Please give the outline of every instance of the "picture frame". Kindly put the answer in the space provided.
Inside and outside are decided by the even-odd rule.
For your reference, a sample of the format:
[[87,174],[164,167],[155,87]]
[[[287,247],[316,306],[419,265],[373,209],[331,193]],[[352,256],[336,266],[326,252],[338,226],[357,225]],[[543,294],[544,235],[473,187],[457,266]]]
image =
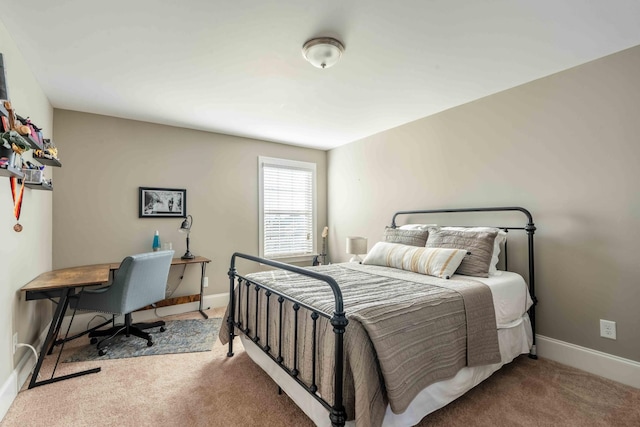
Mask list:
[[139,187],[139,218],[186,218],[187,214],[187,206],[186,189],[155,188],[151,187]]

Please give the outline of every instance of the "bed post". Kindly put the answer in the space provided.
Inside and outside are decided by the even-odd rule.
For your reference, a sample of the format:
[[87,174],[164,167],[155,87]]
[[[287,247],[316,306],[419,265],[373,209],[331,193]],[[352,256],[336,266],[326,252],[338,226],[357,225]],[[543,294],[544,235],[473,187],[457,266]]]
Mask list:
[[[337,282],[331,277],[306,268],[299,267],[268,259],[253,256],[236,252],[232,256],[228,274],[230,279],[230,294],[229,313],[227,319],[227,324],[229,328],[229,346],[228,357],[234,356],[232,344],[235,333],[234,324],[235,304],[241,305],[242,299],[239,295],[236,301],[235,292],[235,280],[239,280],[238,289],[240,289],[241,281],[246,280],[249,287],[250,281],[242,276],[238,276],[235,266],[235,261],[237,257],[295,273],[321,281],[329,285],[333,293],[335,304],[333,314],[317,310],[310,306],[287,296],[286,300],[293,302],[296,306],[301,306],[317,314],[321,313],[332,324],[335,337],[334,355],[335,359],[334,394],[333,406],[316,393],[315,382],[309,387],[299,379],[297,373],[290,371],[282,364],[281,349],[279,350],[277,358],[271,357],[290,376],[301,385],[328,410],[331,423],[333,427],[344,427],[346,423],[346,412],[343,399],[344,367],[344,336],[348,320],[345,313],[342,292]],[[278,301],[280,305],[280,317],[282,320],[282,303],[286,298],[282,294],[264,285],[259,285],[260,288],[279,295]],[[242,325],[238,324],[238,329],[248,337],[248,328],[243,329]],[[280,347],[282,344],[282,335],[278,341]],[[296,364],[294,360],[294,371],[297,371]],[[248,317],[248,293],[247,295],[247,313]],[[262,348],[269,356],[268,349]],[[255,342],[257,338],[257,334],[253,337]],[[258,306],[256,296],[256,308]]]
[[227,319],[227,326],[229,330],[229,346],[227,354],[227,357],[231,357],[234,355],[233,351],[234,329],[235,298],[234,291],[235,279],[236,275],[235,260],[235,253],[232,257],[230,267],[228,274],[230,281],[230,294],[229,311]]
[[346,316],[344,311],[334,312],[331,322],[335,336],[335,367],[334,404],[330,411],[330,419],[333,427],[343,427],[346,422],[346,412],[343,403],[343,389],[344,357],[344,347],[343,342],[345,329],[348,323]]
[[529,222],[525,227],[528,238],[529,271],[529,289],[533,303],[529,310],[529,315],[531,323],[532,333],[532,346],[529,355],[530,358],[537,359],[536,339],[535,332],[535,307],[538,301],[535,295],[534,247],[534,235],[536,228],[530,213],[527,211]]

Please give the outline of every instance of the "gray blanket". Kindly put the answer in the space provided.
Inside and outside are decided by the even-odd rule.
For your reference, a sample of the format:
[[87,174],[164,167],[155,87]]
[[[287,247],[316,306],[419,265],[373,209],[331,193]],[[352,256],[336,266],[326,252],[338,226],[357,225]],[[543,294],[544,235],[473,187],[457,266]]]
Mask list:
[[[347,263],[316,267],[316,271],[333,277],[342,289],[345,309],[349,322],[345,335],[345,380],[344,395],[348,418],[363,426],[380,426],[387,402],[395,413],[402,413],[421,390],[432,383],[452,377],[464,366],[475,366],[499,362],[500,358],[492,297],[488,286],[474,280],[452,281],[384,267]],[[334,311],[333,294],[327,284],[292,273],[278,270],[251,274],[251,279],[262,283],[327,313]],[[311,384],[312,329],[309,313],[302,309],[299,314],[298,355],[295,362],[292,346],[294,320],[292,315],[285,314],[283,321],[284,364],[291,369],[296,361],[301,380]],[[331,325],[322,317],[318,324],[318,346],[321,350],[316,364],[318,392],[328,403],[333,401],[333,335]],[[251,287],[248,313],[245,305],[247,292],[244,287],[238,318],[255,330],[255,292]],[[278,355],[277,298],[270,300],[270,334],[268,343],[274,356]],[[258,334],[264,347],[266,343],[265,309],[261,307],[258,322]],[[228,333],[225,325],[219,335],[222,342],[227,343]],[[264,307],[267,302],[261,301],[258,306]]]

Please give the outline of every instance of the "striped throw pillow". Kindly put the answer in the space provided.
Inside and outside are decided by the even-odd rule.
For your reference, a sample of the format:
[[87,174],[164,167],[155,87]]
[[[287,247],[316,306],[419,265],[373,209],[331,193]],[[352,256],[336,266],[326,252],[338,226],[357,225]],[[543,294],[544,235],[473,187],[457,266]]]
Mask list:
[[467,254],[466,250],[458,249],[417,247],[413,246],[384,242],[377,242],[364,259],[363,264],[376,265],[390,267],[400,269],[447,279],[453,274]]

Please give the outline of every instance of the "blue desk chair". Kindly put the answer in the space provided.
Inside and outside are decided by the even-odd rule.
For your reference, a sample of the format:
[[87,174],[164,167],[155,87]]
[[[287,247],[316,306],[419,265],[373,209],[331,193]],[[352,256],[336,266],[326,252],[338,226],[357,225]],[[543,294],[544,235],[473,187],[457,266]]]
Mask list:
[[[110,286],[93,290],[86,289],[78,295],[78,298],[70,301],[72,308],[125,315],[125,321],[123,325],[114,325],[111,329],[91,331],[89,335],[92,344],[98,343],[97,348],[100,356],[106,354],[106,348],[113,339],[120,334],[133,335],[147,340],[147,346],[153,346],[152,336],[143,330],[160,326],[163,332],[165,323],[161,321],[150,323],[132,323],[132,312],[159,301],[165,299],[167,279],[174,251],[159,251],[128,256],[122,262],[119,269],[115,273],[113,282]],[[98,342],[96,337],[108,337]]]

